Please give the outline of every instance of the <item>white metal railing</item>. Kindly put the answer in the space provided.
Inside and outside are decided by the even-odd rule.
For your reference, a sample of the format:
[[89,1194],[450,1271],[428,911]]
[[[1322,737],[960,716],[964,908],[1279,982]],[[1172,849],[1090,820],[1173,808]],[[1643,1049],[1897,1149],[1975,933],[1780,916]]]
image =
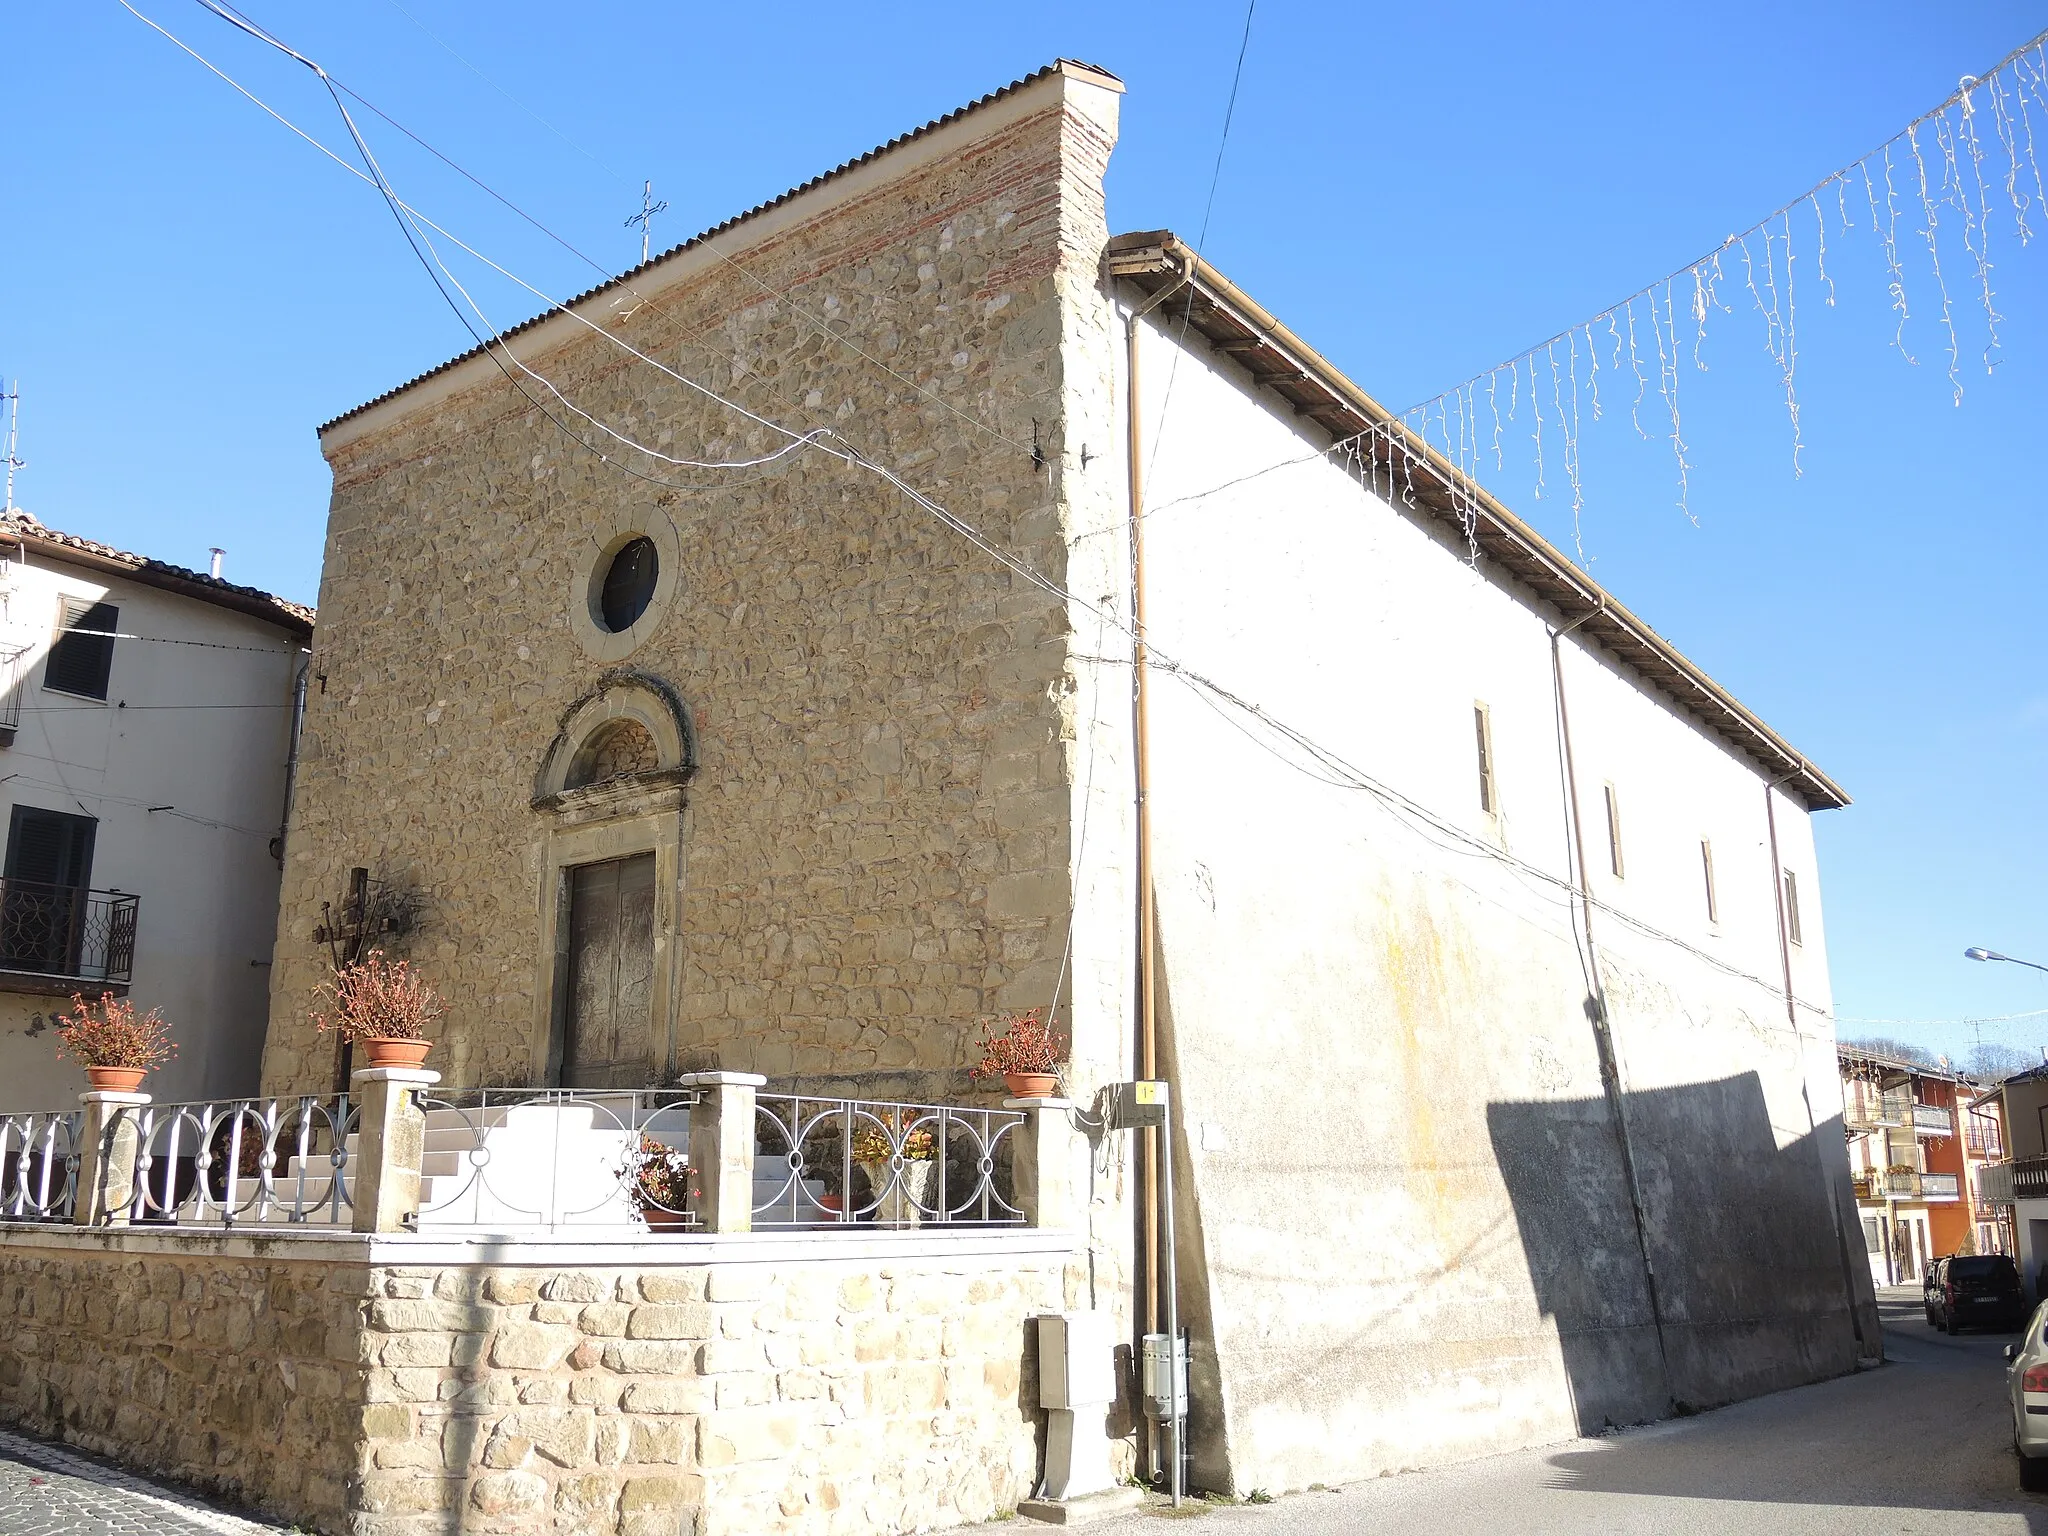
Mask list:
[[811,1229],[822,1231],[1019,1226],[1058,1219],[1065,1184],[1059,1155],[1047,1154],[1045,1113],[764,1093],[744,1074],[700,1073],[677,1089],[430,1091],[431,1073],[357,1075],[354,1094],[152,1104],[145,1096],[92,1096],[82,1111],[0,1115],[0,1218],[211,1229],[584,1231]]
[[1019,1111],[763,1094],[757,1096],[754,1222],[757,1226],[842,1227],[853,1225],[1017,1225],[1027,1219],[1017,1200],[1009,1150],[1025,1116]]
[[82,1118],[80,1110],[31,1112],[0,1115],[0,1217],[10,1220],[71,1220],[79,1162],[77,1146]]
[[1960,1197],[1960,1177],[1954,1173],[1924,1172],[1919,1175],[1919,1192],[1922,1199],[1937,1200],[1952,1200]]
[[691,1110],[699,1095],[690,1089],[552,1090],[478,1089],[418,1096],[417,1103],[426,1116],[418,1228],[485,1227],[540,1229],[646,1226],[658,1230],[697,1225],[688,1198]]
[[121,1112],[133,1117],[137,1137],[129,1220],[139,1223],[230,1228],[243,1225],[347,1225],[353,1208],[349,1189],[357,1110],[344,1095],[238,1099],[143,1105]]

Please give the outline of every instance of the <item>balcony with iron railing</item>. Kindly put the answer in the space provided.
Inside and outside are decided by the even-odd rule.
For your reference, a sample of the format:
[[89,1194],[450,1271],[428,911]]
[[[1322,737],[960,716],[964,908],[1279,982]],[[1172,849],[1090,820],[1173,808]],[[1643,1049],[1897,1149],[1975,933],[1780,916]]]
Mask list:
[[1973,1159],[1993,1160],[2002,1158],[2004,1154],[2001,1136],[1995,1127],[1988,1128],[1972,1125],[1965,1129],[1964,1144],[1966,1154]]
[[0,880],[0,991],[67,993],[92,984],[123,992],[131,979],[140,897],[130,893],[43,884],[9,878]]
[[1856,1129],[1874,1129],[1886,1127],[1902,1127],[1914,1121],[1914,1108],[1910,1092],[1904,1089],[1876,1091],[1866,1084],[1857,1084],[1845,1095],[1844,1116],[1847,1125]]
[[1854,1196],[1860,1200],[1928,1200],[1946,1202],[1960,1199],[1960,1176],[1954,1173],[1924,1172],[1902,1169],[1888,1171],[1864,1170],[1851,1173]]
[[1955,1129],[1952,1111],[1942,1106],[1914,1103],[1912,1107],[1912,1124],[1917,1135],[1954,1136]]
[[1918,1175],[1919,1198],[1925,1201],[1952,1202],[1960,1199],[1960,1178],[1956,1173],[1936,1172],[1925,1172]]

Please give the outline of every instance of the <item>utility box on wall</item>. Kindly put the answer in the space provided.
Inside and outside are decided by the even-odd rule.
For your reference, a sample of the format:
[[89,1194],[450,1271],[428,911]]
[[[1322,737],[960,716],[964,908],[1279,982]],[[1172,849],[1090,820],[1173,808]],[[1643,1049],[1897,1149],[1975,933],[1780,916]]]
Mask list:
[[1114,1348],[1109,1314],[1096,1312],[1079,1312],[1038,1316],[1041,1406],[1050,1409],[1069,1409],[1091,1405],[1107,1405],[1117,1398],[1114,1367]]
[[1046,1498],[1056,1501],[1100,1493],[1113,1487],[1106,1423],[1108,1405],[1118,1397],[1111,1316],[1091,1311],[1041,1315],[1037,1318],[1041,1406],[1048,1410],[1043,1491]]

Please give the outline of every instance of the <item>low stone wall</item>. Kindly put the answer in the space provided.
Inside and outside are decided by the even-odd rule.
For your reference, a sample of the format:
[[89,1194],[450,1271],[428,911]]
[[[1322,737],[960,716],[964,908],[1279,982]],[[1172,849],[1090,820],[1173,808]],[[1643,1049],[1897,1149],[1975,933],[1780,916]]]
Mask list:
[[370,1272],[362,1267],[267,1260],[243,1243],[243,1256],[125,1253],[97,1240],[69,1241],[45,1229],[6,1227],[0,1242],[0,1412],[9,1422],[293,1518],[343,1511],[363,1414],[356,1324]]
[[85,1233],[0,1226],[0,1416],[153,1472],[213,1489],[321,1531],[363,1536],[462,1533],[890,1533],[990,1519],[1029,1494],[1042,1430],[1027,1319],[1066,1304],[1068,1252],[1038,1234],[867,1239],[676,1239],[603,1247],[477,1246],[432,1239]]

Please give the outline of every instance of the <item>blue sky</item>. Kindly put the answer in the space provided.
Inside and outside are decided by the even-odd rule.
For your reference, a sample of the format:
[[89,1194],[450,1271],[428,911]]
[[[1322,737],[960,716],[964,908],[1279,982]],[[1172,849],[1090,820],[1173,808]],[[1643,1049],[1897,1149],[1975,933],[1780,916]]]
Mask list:
[[[1970,942],[2048,961],[2048,895],[2042,876],[2048,677],[2043,677],[2043,423],[2048,420],[2048,238],[1993,247],[2003,360],[1987,378],[1974,273],[1944,246],[1967,392],[1952,405],[1937,292],[1912,235],[1905,247],[1910,365],[1894,345],[1883,251],[1867,232],[1831,239],[1832,309],[1802,249],[1797,373],[1803,444],[1798,478],[1778,371],[1738,284],[1682,394],[1694,523],[1677,508],[1672,457],[1615,411],[1583,437],[1583,541],[1595,575],[1847,786],[1858,803],[1819,820],[1830,957],[1842,1014],[1909,1021],[2048,1010],[2048,975],[1960,959]],[[1814,3],[1733,21],[1683,8],[1474,4],[1375,12],[1266,0],[1257,13],[1207,244],[1208,256],[1381,399],[1400,407],[1448,388],[1691,260],[1872,147],[2048,22],[2039,6]],[[468,345],[373,195],[110,0],[15,9],[3,63],[9,142],[0,257],[0,373],[24,379],[22,503],[52,524],[197,566],[220,544],[232,577],[312,600],[328,489],[314,426]],[[253,0],[244,8],[607,267],[637,259],[637,238],[621,227],[646,176],[669,205],[656,239],[669,244],[1064,53],[1104,65],[1130,86],[1109,190],[1112,227],[1200,229],[1244,13],[1240,6],[778,7],[770,30],[750,7],[363,0],[350,6]],[[368,133],[405,196],[539,286],[559,295],[596,275],[366,116]],[[339,122],[313,78],[183,0],[134,1],[312,132],[340,144]],[[1513,458],[1488,483],[1568,549],[1574,532],[1554,458],[1543,498]],[[1985,1037],[2031,1048],[2048,1041],[2048,1018],[1988,1027]],[[535,307],[500,284],[478,295],[501,324]],[[1901,1026],[1884,1031],[1955,1051],[1967,1030]]]

